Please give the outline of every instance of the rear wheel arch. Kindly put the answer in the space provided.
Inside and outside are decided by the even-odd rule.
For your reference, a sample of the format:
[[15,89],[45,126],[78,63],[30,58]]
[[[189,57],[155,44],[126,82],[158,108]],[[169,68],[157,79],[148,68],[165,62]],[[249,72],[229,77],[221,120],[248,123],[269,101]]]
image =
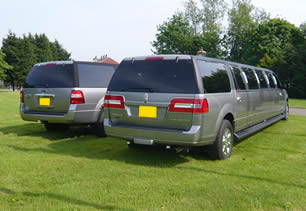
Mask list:
[[97,137],[106,137],[105,131],[104,128],[104,106],[103,106],[100,111],[99,114],[98,119],[95,125],[95,132]]
[[215,134],[217,135],[221,126],[223,120],[225,119],[229,120],[233,127],[234,129],[234,122],[235,118],[234,114],[233,110],[234,111],[233,105],[229,104],[226,104],[219,112],[219,114],[216,122],[215,123]]
[[232,125],[232,126],[235,131],[235,128],[234,117],[232,113],[228,113],[228,115],[227,113],[223,119],[225,119],[229,121]]

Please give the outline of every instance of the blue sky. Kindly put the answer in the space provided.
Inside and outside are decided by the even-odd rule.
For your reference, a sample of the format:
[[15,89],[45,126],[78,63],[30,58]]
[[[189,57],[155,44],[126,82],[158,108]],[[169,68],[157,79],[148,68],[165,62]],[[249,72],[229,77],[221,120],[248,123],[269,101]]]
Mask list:
[[[124,57],[151,54],[151,42],[154,40],[156,32],[156,26],[164,21],[179,9],[183,9],[183,0],[82,0],[31,0],[23,1],[13,0],[7,1],[1,0],[0,5],[0,40],[6,36],[9,30],[20,36],[25,33],[45,33],[53,42],[55,38],[62,44],[65,49],[72,53],[72,58],[78,60],[91,61],[94,56],[100,56],[106,54],[120,62]],[[306,21],[306,0],[252,0],[254,5],[262,8],[271,13],[272,17],[281,17],[298,26],[304,21]]]

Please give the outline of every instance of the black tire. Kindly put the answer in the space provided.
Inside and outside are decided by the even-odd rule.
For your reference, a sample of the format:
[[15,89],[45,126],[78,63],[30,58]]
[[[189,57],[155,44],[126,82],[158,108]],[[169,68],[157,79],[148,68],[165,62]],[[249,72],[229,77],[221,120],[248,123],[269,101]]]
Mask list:
[[285,118],[281,119],[287,121],[289,118],[289,105],[287,101],[286,107],[284,113],[285,116],[283,117]]
[[94,127],[96,136],[99,137],[106,137],[106,134],[104,128],[104,111],[102,110],[101,114],[98,120],[98,121]]
[[215,159],[223,160],[228,158],[231,156],[234,139],[234,136],[233,127],[229,120],[224,119],[221,124],[221,126],[218,133],[215,141],[212,147],[211,151],[214,158]]
[[54,131],[63,131],[68,129],[69,127],[69,125],[65,124],[61,124],[51,123],[45,122],[44,125],[46,130],[51,132]]

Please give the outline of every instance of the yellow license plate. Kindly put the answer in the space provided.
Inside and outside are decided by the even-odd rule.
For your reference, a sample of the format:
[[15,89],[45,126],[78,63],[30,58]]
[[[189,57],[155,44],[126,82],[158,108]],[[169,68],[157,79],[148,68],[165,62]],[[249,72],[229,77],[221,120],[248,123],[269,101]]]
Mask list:
[[139,106],[139,117],[152,118],[157,118],[157,107],[153,106]]
[[50,106],[50,98],[44,97],[43,97],[39,99],[40,105],[41,106]]

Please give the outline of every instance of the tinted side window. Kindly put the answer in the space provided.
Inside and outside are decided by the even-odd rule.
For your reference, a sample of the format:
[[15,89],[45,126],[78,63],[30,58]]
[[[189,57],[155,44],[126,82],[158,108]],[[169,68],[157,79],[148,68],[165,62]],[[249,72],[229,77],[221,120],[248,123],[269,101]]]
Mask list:
[[57,65],[51,65],[33,66],[26,79],[26,81],[24,87],[27,88],[72,88],[74,85],[74,75],[73,66],[72,64],[68,64],[62,65],[64,64],[59,64]]
[[276,87],[279,88],[281,87],[280,80],[279,82],[278,78],[274,72],[272,77],[275,78],[273,80],[274,82]]
[[248,81],[248,85],[249,89],[256,89],[260,88],[258,86],[257,79],[252,69],[247,68],[243,68],[243,70],[245,73],[247,77]]
[[230,92],[231,90],[230,82],[229,77],[224,64],[218,63],[210,62],[199,60],[198,59],[198,63],[200,70],[200,72],[202,79],[205,93],[219,93]]
[[269,80],[270,88],[276,88],[275,84],[273,80],[272,75],[271,73],[266,72],[267,75]]
[[237,84],[237,90],[245,90],[246,88],[242,78],[241,72],[239,68],[237,67],[232,67],[233,75],[234,73],[234,78]]
[[114,72],[114,67],[110,66],[93,64],[78,64],[79,84],[80,87],[85,88],[107,88],[108,85]]
[[264,73],[260,70],[256,70],[256,73],[260,82],[261,88],[268,88],[268,84],[265,78]]

